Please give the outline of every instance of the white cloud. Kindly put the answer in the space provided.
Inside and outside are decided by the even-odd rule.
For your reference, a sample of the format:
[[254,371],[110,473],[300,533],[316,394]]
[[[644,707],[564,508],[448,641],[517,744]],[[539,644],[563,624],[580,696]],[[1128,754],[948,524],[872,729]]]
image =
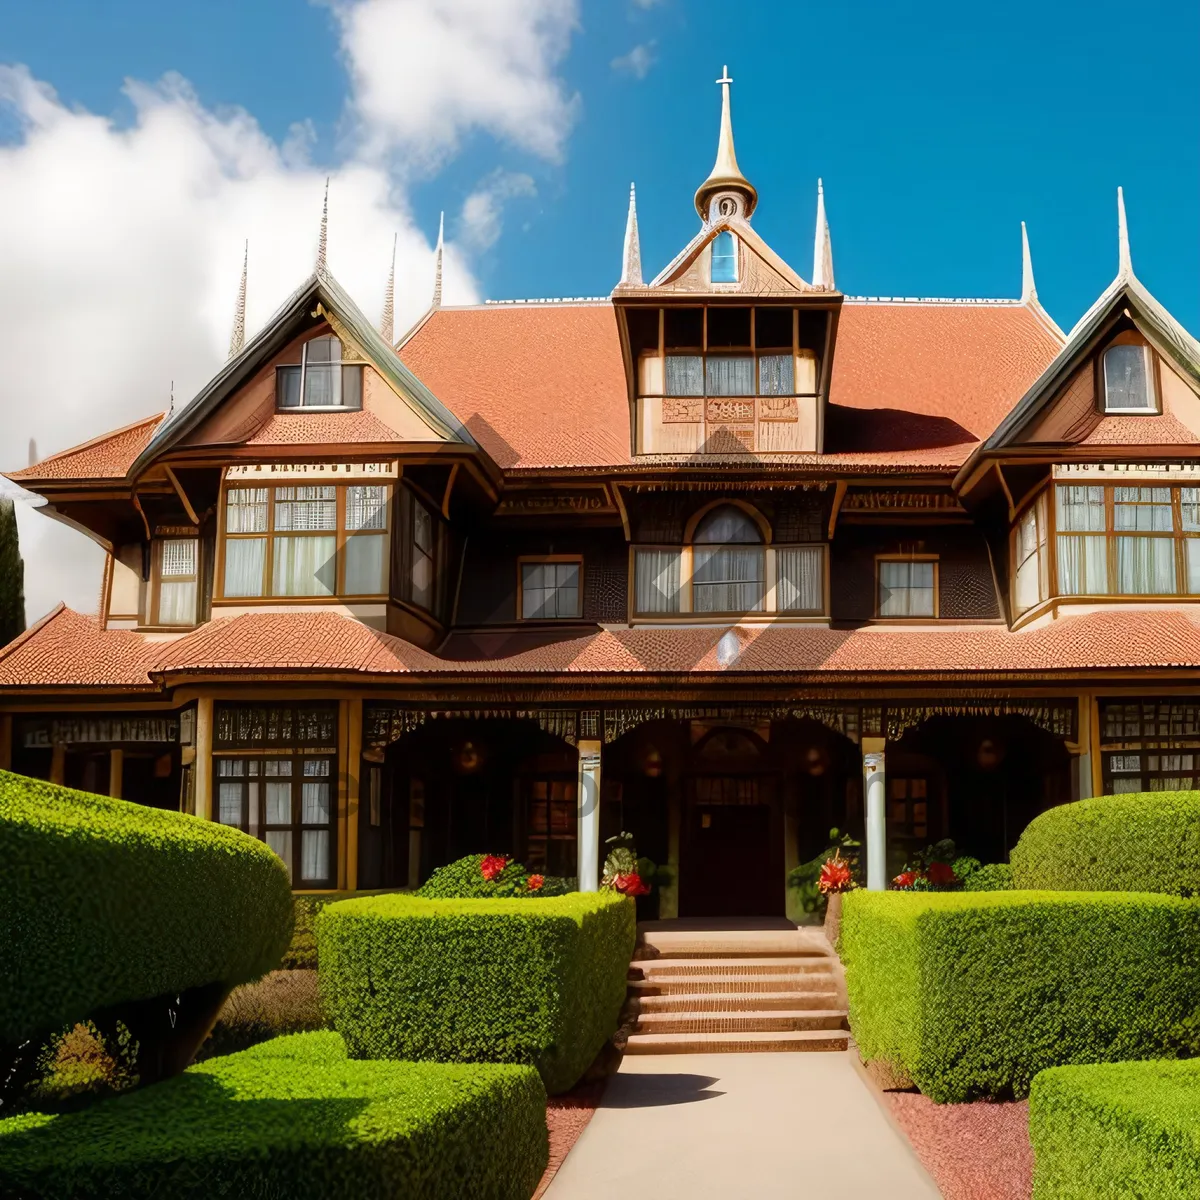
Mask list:
[[[172,381],[180,403],[195,393],[220,366],[227,350],[244,240],[250,239],[247,331],[253,334],[313,267],[325,169],[310,162],[314,126],[302,119],[276,144],[244,109],[206,109],[183,78],[170,74],[157,84],[125,82],[134,117],[128,127],[60,102],[53,89],[21,67],[0,67],[0,115],[15,118],[19,136],[0,148],[0,261],[9,297],[8,342],[21,350],[9,356],[0,389],[0,470],[24,467],[30,437],[44,456],[164,409]],[[358,139],[331,177],[329,267],[371,317],[380,311],[394,231],[398,232],[396,328],[402,329],[426,308],[432,289],[432,238],[415,226],[395,152],[405,152],[427,172],[452,153],[469,130],[478,129],[552,160],[560,156],[578,103],[555,73],[578,18],[577,0],[334,0],[351,87],[349,111]],[[19,504],[29,622],[61,600],[87,612],[96,608],[103,555],[86,537]],[[530,177],[501,171],[486,178],[463,206],[463,244],[446,246],[445,300],[457,304],[478,299],[466,253],[495,243],[505,199],[534,192]]]
[[613,69],[622,72],[630,73],[640,80],[645,78],[658,58],[655,40],[649,42],[636,45],[626,54],[613,59],[610,64]]
[[462,207],[461,217],[463,241],[468,245],[479,250],[487,250],[498,240],[501,230],[503,205],[512,198],[536,196],[536,187],[533,179],[527,174],[510,172],[498,169],[484,179],[466,199]]
[[352,111],[359,124],[365,155],[396,152],[425,169],[454,150],[465,132],[475,127],[549,160],[559,160],[580,101],[555,73],[568,51],[571,35],[580,20],[577,0],[329,0],[339,23],[352,85]]

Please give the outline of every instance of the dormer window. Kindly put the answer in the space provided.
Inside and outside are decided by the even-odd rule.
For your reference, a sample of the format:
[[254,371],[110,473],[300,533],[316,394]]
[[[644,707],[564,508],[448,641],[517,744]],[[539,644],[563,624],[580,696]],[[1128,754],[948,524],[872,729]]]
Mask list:
[[1153,388],[1153,376],[1149,347],[1135,344],[1121,344],[1110,347],[1103,355],[1104,394],[1104,411],[1110,413],[1144,413],[1156,411],[1156,401]]
[[357,410],[362,408],[362,364],[342,362],[342,344],[336,336],[329,335],[311,339],[303,345],[300,364],[281,365],[277,367],[276,392],[278,409]]
[[731,231],[721,230],[711,242],[711,269],[710,278],[712,283],[734,283],[738,282],[737,261],[737,242]]

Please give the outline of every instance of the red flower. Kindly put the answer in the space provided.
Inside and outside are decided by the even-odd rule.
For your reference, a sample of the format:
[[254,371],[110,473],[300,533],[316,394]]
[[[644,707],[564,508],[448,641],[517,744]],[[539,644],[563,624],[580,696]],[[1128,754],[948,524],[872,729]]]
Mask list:
[[838,856],[826,861],[821,868],[818,884],[819,890],[825,894],[841,892],[849,890],[852,885],[852,878],[849,864]]
[[508,864],[508,858],[501,856],[487,855],[481,861],[480,868],[483,878],[488,881],[492,881],[503,872]]
[[905,871],[895,877],[892,882],[894,887],[903,890],[908,890],[912,888],[918,876],[918,872],[914,871]]
[[641,878],[637,872],[614,875],[611,885],[613,889],[627,896],[635,896],[649,894],[651,889]]
[[544,876],[540,874],[534,874],[529,876],[526,882],[528,890],[533,891],[541,890],[544,885]]
[[942,862],[933,862],[927,868],[926,875],[930,884],[937,886],[944,886],[957,882],[957,878],[950,864]]

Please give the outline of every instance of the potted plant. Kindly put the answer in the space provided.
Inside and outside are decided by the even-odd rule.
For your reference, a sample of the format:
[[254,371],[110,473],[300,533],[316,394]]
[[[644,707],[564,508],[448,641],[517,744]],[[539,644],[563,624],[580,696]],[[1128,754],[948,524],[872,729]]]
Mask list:
[[824,928],[826,936],[832,945],[836,945],[840,931],[843,895],[855,887],[851,862],[841,856],[841,848],[838,847],[831,858],[826,859],[821,869],[818,881],[819,892],[826,898],[826,908]]

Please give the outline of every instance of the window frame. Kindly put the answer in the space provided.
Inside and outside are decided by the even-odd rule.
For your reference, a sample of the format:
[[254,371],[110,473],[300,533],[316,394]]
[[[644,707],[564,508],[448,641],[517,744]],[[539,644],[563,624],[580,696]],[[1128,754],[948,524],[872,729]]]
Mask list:
[[[940,620],[940,554],[923,553],[890,553],[876,554],[874,558],[875,593],[874,610],[874,621],[893,623],[918,623]],[[932,614],[886,616],[882,615],[881,573],[880,565],[885,562],[902,562],[907,563],[928,562],[933,564],[932,601]],[[909,591],[913,590],[910,584]]]
[[[328,604],[340,602],[382,602],[388,598],[395,489],[393,480],[341,480],[326,478],[287,480],[267,478],[263,479],[225,480],[220,492],[215,581],[213,605],[220,606],[259,604]],[[335,540],[335,582],[332,594],[288,596],[275,594],[272,590],[276,537],[328,537],[332,534]],[[287,487],[334,487],[335,525],[334,530],[276,530],[276,504],[290,502],[278,500],[275,490]],[[265,545],[261,592],[253,596],[227,596],[225,588],[228,541],[264,539]],[[383,538],[383,558],[379,591],[370,593],[350,593],[345,590],[347,541],[363,534]],[[348,488],[378,487],[384,490],[383,509],[386,519],[384,529],[376,531],[347,530],[346,519]],[[227,520],[230,492],[259,489],[266,489],[266,528],[260,532],[229,533]]]
[[[1010,574],[1009,581],[1010,601],[1015,620],[1048,601],[1054,594],[1054,560],[1053,545],[1055,534],[1051,512],[1054,498],[1050,489],[1043,488],[1019,510],[1011,526],[1009,538],[1009,556]],[[1037,560],[1038,584],[1038,600],[1023,608],[1018,607],[1017,579],[1020,568],[1032,558]],[[1032,513],[1035,526],[1034,549],[1025,559],[1018,561],[1021,523]]]
[[[345,343],[341,336],[331,329],[328,333],[320,333],[302,342],[300,363],[275,363],[275,411],[282,414],[323,412],[328,413],[362,411],[365,386],[365,364],[360,360],[348,360],[344,357]],[[358,403],[354,405],[342,403],[334,405],[308,405],[304,404],[309,358],[309,346],[325,339],[339,341],[339,359],[327,360],[319,365],[337,366],[339,370],[339,395],[345,396],[346,369],[358,371]],[[300,403],[296,405],[282,404],[283,392],[282,380],[285,372],[293,371],[299,369],[299,389]]]
[[[1119,338],[1107,346],[1097,357],[1096,362],[1098,376],[1096,389],[1101,415],[1148,416],[1161,415],[1161,390],[1159,386],[1157,357],[1148,343],[1130,338]],[[1144,362],[1148,404],[1140,407],[1118,407],[1109,405],[1106,361],[1110,351],[1134,347],[1141,351]]]
[[[151,569],[150,579],[146,586],[145,620],[141,624],[142,628],[177,630],[196,628],[202,621],[201,603],[204,566],[203,555],[203,542],[198,531],[192,527],[170,527],[156,530],[152,540]],[[177,583],[191,582],[195,588],[194,599],[193,619],[190,623],[163,622],[161,618],[161,590],[164,579],[162,572],[163,550],[167,541],[192,541],[195,547],[195,571],[191,577],[171,576],[165,578]]]
[[[516,615],[520,622],[547,622],[560,623],[566,621],[583,621],[584,601],[584,558],[582,554],[550,554],[548,555],[518,555],[517,567]],[[574,615],[546,617],[526,616],[524,609],[524,569],[525,565],[553,564],[572,563],[578,565],[578,610]]]

